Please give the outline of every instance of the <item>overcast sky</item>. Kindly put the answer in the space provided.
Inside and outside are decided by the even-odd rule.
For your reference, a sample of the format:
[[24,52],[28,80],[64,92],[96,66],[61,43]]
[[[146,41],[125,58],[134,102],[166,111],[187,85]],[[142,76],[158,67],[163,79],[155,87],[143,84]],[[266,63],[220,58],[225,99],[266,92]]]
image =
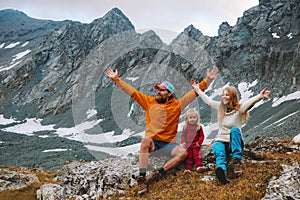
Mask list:
[[119,8],[129,19],[139,33],[144,29],[149,30],[161,29],[168,30],[178,33],[182,32],[186,27],[192,24],[204,34],[211,36],[216,36],[219,26],[222,22],[226,21],[231,25],[235,25],[238,18],[242,16],[244,11],[254,6],[258,5],[259,0],[176,0],[178,1],[170,0],[108,0],[0,0],[0,10],[11,8],[22,11],[31,17],[39,19],[51,19],[57,21],[68,19],[85,23],[91,23],[94,19],[103,17],[110,10],[115,7]]

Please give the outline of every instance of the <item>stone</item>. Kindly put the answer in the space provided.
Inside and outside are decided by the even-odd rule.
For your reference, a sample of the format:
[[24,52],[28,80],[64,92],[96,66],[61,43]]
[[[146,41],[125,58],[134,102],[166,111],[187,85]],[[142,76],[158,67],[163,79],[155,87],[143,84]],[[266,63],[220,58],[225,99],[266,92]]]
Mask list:
[[53,200],[64,199],[63,196],[63,191],[61,186],[57,184],[45,184],[41,186],[39,190],[37,190],[37,199],[40,200]]
[[38,177],[34,174],[21,173],[17,171],[13,171],[6,169],[0,169],[0,192],[1,190],[16,189],[20,189],[25,187],[31,184],[39,181]]
[[300,199],[300,163],[296,162],[291,166],[282,165],[283,169],[283,171],[280,177],[278,178],[274,178],[270,181],[268,186],[266,190],[266,195],[261,199],[264,200],[276,200],[287,199],[296,200]]

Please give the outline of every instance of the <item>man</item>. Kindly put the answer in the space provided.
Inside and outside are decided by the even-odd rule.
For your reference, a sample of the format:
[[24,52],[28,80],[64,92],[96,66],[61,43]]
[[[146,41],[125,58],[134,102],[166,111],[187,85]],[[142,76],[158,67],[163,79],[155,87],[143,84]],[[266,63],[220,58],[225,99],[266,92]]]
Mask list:
[[[180,162],[184,161],[187,155],[186,149],[176,143],[176,138],[180,114],[183,109],[196,98],[196,93],[192,89],[181,98],[176,99],[174,92],[175,92],[174,86],[170,83],[166,81],[159,85],[154,86],[157,91],[155,98],[142,93],[120,79],[118,75],[117,68],[114,72],[111,68],[107,68],[105,72],[107,76],[113,80],[117,87],[126,93],[145,110],[146,118],[146,125],[145,136],[142,138],[139,155],[139,167],[140,174],[137,178],[138,186],[138,195],[142,195],[148,192],[148,183],[163,178],[166,174],[167,171],[177,166]],[[146,179],[146,172],[148,164],[149,153],[161,149],[166,153],[173,157],[161,168],[152,172]],[[215,79],[218,71],[217,67],[214,67],[212,71],[207,70],[207,77],[199,83],[199,86],[203,91],[207,88],[211,81]]]

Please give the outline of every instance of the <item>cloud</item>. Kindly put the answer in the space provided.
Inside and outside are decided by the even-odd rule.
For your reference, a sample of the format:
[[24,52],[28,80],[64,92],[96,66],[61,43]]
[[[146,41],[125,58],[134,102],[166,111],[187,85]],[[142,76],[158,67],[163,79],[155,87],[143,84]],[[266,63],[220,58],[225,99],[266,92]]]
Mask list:
[[155,28],[162,28],[178,32],[182,32],[188,25],[192,24],[203,33],[210,36],[217,35],[217,31],[220,24],[225,21],[234,26],[238,17],[242,16],[243,11],[258,4],[258,0],[250,0],[246,1],[236,0],[223,0],[207,1],[191,0],[187,1],[179,0],[180,1],[166,0],[163,1],[159,0],[146,1],[136,0],[88,0],[84,1],[80,0],[53,0],[49,1],[43,0],[29,0],[31,1],[18,0],[0,1],[0,8],[5,9],[9,8],[16,9],[25,12],[28,16],[39,19],[50,19],[59,21],[68,19],[85,23],[90,23],[95,19],[103,16],[110,10],[115,7],[119,8],[129,19],[136,28],[136,29]]

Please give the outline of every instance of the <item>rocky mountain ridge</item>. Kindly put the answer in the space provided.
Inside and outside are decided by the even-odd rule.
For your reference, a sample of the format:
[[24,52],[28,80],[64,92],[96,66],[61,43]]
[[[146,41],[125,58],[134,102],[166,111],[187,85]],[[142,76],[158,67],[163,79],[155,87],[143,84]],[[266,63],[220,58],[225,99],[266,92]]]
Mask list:
[[[96,134],[114,131],[114,135],[121,135],[126,128],[138,133],[144,130],[143,110],[122,93],[115,90],[113,84],[102,72],[108,65],[118,69],[121,77],[140,90],[150,95],[154,93],[153,85],[166,79],[173,83],[177,90],[176,95],[180,97],[191,88],[188,81],[193,77],[199,80],[205,77],[206,67],[219,66],[219,76],[208,93],[228,83],[237,86],[240,82],[253,83],[257,80],[257,84],[249,89],[255,94],[267,85],[272,91],[272,97],[265,105],[253,109],[250,114],[251,118],[244,128],[245,141],[250,142],[258,135],[271,135],[285,137],[293,137],[300,132],[299,97],[272,108],[274,99],[298,92],[300,85],[300,7],[297,0],[261,0],[258,5],[244,12],[243,16],[237,20],[237,25],[231,26],[225,22],[220,25],[218,37],[209,37],[204,35],[191,24],[167,46],[152,30],[142,34],[136,33],[133,25],[119,9],[115,8],[102,17],[88,24],[66,20],[61,22],[33,19],[18,11],[8,10],[0,11],[0,93],[0,112],[4,117],[18,119],[16,123],[3,126],[5,128],[23,123],[28,118],[43,119],[42,124],[52,125],[56,128],[74,127],[95,120],[100,123],[83,131],[92,136]],[[211,123],[213,112],[200,102],[195,101],[191,105],[201,109],[202,123],[207,124]],[[138,143],[141,136],[135,136],[120,142],[110,141],[95,146],[106,146],[121,147]],[[48,135],[53,135],[53,131],[49,131]],[[89,140],[83,144],[90,144]],[[90,115],[91,110],[96,112]],[[69,135],[76,134],[70,131]]]

